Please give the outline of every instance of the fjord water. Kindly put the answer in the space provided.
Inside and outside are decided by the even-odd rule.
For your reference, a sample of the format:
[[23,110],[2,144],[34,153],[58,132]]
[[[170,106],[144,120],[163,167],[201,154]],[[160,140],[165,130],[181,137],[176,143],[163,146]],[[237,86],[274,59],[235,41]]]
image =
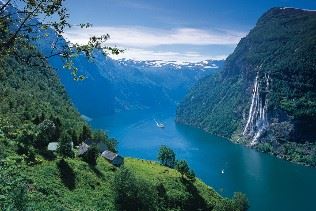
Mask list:
[[[119,140],[119,150],[122,155],[152,160],[156,160],[158,150],[161,145],[166,145],[172,148],[176,153],[178,159],[183,159],[187,160],[196,173],[197,177],[201,178],[205,183],[213,187],[224,196],[231,197],[234,192],[244,192],[249,199],[251,207],[250,210],[257,211],[271,211],[275,210],[282,211],[296,211],[301,210],[308,211],[312,211],[316,210],[316,169],[293,164],[256,151],[240,145],[234,144],[225,139],[208,134],[200,130],[174,123],[174,112],[153,112],[135,111],[133,112],[125,112],[98,118],[92,120],[91,123],[94,128],[104,129],[108,131],[109,135]],[[157,127],[154,121],[154,118],[163,122],[167,126],[163,129]]]

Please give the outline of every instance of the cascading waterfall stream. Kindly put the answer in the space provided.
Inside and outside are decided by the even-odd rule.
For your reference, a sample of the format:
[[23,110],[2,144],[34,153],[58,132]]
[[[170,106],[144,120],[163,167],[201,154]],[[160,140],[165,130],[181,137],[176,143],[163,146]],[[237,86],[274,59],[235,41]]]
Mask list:
[[[261,135],[268,126],[269,125],[267,115],[267,102],[266,93],[260,93],[260,86],[258,73],[255,79],[251,103],[250,107],[247,121],[243,131],[243,135],[248,137],[252,139],[252,142],[249,144],[252,145],[256,144]],[[269,87],[269,83],[270,79],[269,76],[265,75],[264,80],[265,78],[265,88],[266,92],[268,91]]]

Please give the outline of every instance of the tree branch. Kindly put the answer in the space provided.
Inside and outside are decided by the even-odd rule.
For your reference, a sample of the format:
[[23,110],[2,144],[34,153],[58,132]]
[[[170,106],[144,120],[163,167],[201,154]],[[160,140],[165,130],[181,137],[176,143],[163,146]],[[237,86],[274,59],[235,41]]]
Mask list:
[[12,0],[8,0],[7,2],[3,4],[0,8],[0,12],[2,12],[8,5]]

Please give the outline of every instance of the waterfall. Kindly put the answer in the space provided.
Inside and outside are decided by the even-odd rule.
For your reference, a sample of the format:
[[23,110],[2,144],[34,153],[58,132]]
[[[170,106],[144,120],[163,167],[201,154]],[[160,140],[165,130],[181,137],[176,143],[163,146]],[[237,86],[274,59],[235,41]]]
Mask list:
[[[264,75],[264,82],[266,82],[262,85],[260,83],[259,76],[258,73],[255,79],[250,108],[247,121],[242,134],[247,137],[252,139],[251,145],[252,145],[256,144],[258,140],[264,131],[268,126],[269,125],[267,115],[267,108],[268,104],[266,94],[268,92],[270,79],[268,75]],[[265,90],[265,92],[260,92],[261,90]],[[263,87],[259,87],[261,86],[265,86]]]

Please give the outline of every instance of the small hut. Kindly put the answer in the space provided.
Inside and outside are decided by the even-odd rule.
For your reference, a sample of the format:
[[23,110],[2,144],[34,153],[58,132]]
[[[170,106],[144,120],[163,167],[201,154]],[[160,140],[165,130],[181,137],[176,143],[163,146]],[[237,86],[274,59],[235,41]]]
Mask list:
[[79,145],[78,156],[79,154],[79,156],[84,154],[84,153],[88,151],[89,147],[89,145],[83,142]]
[[117,154],[107,150],[106,150],[100,155],[103,157],[113,164],[113,165],[118,167],[122,165],[124,162],[124,158],[121,156]]
[[47,149],[49,150],[47,151],[53,151],[54,152],[55,150],[56,152],[59,144],[58,142],[50,142],[48,145]]
[[[48,145],[47,150],[50,151],[54,152],[57,151],[59,144],[59,142],[50,142]],[[71,147],[73,150],[73,142],[71,142]]]

